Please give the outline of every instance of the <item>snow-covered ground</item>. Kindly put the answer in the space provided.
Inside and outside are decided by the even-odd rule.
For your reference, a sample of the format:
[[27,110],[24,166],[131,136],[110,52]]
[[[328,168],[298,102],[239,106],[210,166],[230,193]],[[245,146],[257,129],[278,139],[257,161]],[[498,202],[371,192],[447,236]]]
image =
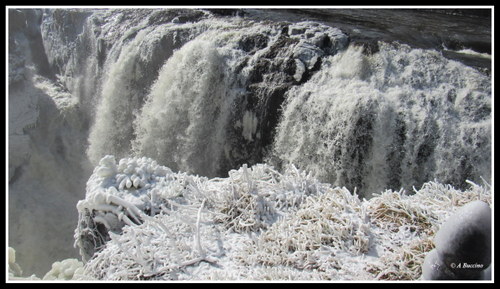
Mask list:
[[[75,232],[76,244],[86,263],[79,262],[75,259],[56,262],[43,279],[104,280],[327,280],[419,280],[425,255],[435,247],[434,235],[452,213],[469,202],[478,200],[491,204],[491,192],[488,183],[480,186],[469,181],[469,189],[463,191],[435,182],[429,182],[413,192],[387,190],[368,200],[360,198],[352,191],[320,182],[310,174],[289,165],[282,174],[269,165],[259,164],[230,171],[227,178],[209,178],[183,173],[177,173],[149,158],[128,158],[117,161],[113,156],[106,156],[101,160],[88,181],[86,197],[78,203],[79,224]],[[14,281],[21,274],[11,259],[9,272]]]
[[[431,238],[448,215],[469,201],[482,200],[491,204],[492,184],[492,90],[489,22],[475,16],[414,11],[341,10],[295,11],[283,10],[131,9],[8,9],[8,235],[13,277],[34,275],[48,278],[175,279],[417,279],[425,252],[432,248]],[[402,17],[409,21],[387,30]],[[444,27],[453,33],[444,34],[435,27]]]

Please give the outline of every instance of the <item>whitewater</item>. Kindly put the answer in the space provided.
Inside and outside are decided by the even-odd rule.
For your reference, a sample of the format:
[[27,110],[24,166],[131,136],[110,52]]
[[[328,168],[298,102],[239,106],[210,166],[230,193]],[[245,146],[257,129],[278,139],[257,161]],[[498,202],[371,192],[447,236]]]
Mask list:
[[[482,201],[493,207],[491,26],[484,9],[477,12],[408,10],[316,9],[35,9],[8,8],[8,20],[8,171],[7,176],[8,280],[33,279],[106,280],[419,280],[426,253],[434,249],[433,237],[449,216],[471,201]],[[417,20],[425,19],[429,25],[414,29]]]

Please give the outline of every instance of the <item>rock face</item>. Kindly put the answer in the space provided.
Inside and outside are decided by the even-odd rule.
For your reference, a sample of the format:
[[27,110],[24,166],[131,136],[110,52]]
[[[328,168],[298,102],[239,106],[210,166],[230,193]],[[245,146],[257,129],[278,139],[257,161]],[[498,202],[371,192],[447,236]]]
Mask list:
[[[301,169],[314,172],[321,181],[345,187],[362,195],[388,188],[395,189],[417,187],[431,179],[461,187],[465,180],[491,179],[491,80],[480,72],[442,57],[439,52],[379,41],[379,34],[366,38],[355,22],[349,31],[327,21],[304,21],[277,9],[268,20],[257,17],[264,11],[244,10],[143,9],[9,9],[9,188],[10,226],[9,239],[23,254],[18,256],[19,264],[28,272],[34,272],[30,266],[47,267],[35,273],[45,273],[55,258],[75,257],[78,253],[69,245],[76,220],[75,204],[82,199],[86,180],[104,155],[115,155],[117,159],[143,156],[154,159],[173,170],[210,177],[226,177],[231,169],[266,162],[280,170],[292,163]],[[120,231],[110,223],[110,229],[98,222],[95,236],[87,235],[88,244],[101,246],[108,232]],[[362,53],[351,53],[357,44],[365,46]],[[126,221],[117,217],[117,226]],[[61,220],[61,214],[74,217]],[[54,244],[54,238],[67,245]],[[88,212],[87,218],[100,217]]]
[[109,241],[111,233],[120,234],[124,225],[136,225],[143,223],[142,214],[153,215],[158,211],[160,203],[156,195],[158,192],[151,188],[152,184],[169,182],[171,170],[165,167],[157,165],[155,161],[145,158],[122,159],[117,165],[114,156],[105,156],[100,162],[87,184],[87,198],[78,202],[77,207],[79,214],[78,226],[75,231],[75,244],[79,249],[83,260],[87,261]]
[[[245,70],[248,75],[243,84],[245,92],[241,99],[236,105],[236,112],[232,121],[242,125],[230,132],[233,148],[226,167],[221,172],[225,172],[232,168],[240,166],[244,163],[254,164],[262,161],[269,150],[275,135],[275,129],[280,119],[282,105],[285,99],[285,94],[291,87],[303,84],[320,68],[324,57],[330,56],[347,47],[349,41],[348,37],[339,30],[315,23],[303,22],[292,24],[286,23],[278,24],[276,28],[280,33],[272,39],[262,34],[244,35],[239,42],[240,48],[249,53],[250,57],[244,59],[238,66]],[[246,116],[255,120],[255,125],[251,130],[251,134],[244,133],[248,126],[248,121],[244,121]]]
[[[85,130],[85,122],[79,113],[77,99],[60,83],[56,79],[56,75],[52,69],[45,49],[40,25],[43,21],[43,11],[36,9],[9,9],[9,67],[8,97],[9,135],[9,243],[24,253],[18,255],[17,261],[27,274],[43,274],[47,272],[55,258],[60,259],[79,254],[70,246],[60,245],[72,243],[71,233],[76,221],[76,207],[67,204],[76,203],[81,197],[86,182],[76,175],[91,173],[87,170],[84,153],[86,141]],[[65,216],[62,222],[60,216]]]
[[434,241],[436,247],[426,256],[423,267],[422,278],[426,280],[466,280],[483,279],[483,275],[485,271],[491,264],[491,210],[486,202],[478,201],[474,201],[469,203],[462,207],[450,217],[442,226],[435,236]]

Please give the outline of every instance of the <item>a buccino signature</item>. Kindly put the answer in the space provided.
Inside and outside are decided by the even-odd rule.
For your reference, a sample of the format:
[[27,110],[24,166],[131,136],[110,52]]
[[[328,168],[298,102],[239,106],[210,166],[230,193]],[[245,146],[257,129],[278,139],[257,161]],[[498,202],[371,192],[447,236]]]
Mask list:
[[[476,199],[490,204],[492,197],[492,124],[491,7],[472,9],[376,9],[323,7],[294,9],[178,7],[7,7],[8,59],[8,247],[12,248],[12,279],[33,276],[46,279],[147,280],[266,280],[418,280],[426,253],[433,249],[432,237],[454,209]],[[487,262],[453,258],[456,270],[473,270]]]
[[424,262],[422,278],[426,280],[463,280],[486,279],[491,275],[490,266],[492,256],[491,255],[491,209],[487,203],[480,201],[473,201],[461,207],[453,214],[447,220],[436,234],[434,240],[436,247],[428,253]]

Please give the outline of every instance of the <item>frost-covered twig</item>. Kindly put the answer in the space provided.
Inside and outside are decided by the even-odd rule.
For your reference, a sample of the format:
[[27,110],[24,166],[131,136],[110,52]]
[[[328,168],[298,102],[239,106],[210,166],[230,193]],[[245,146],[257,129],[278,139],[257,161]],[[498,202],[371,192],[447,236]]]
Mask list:
[[107,195],[106,199],[107,203],[113,203],[123,207],[127,209],[127,210],[134,219],[138,224],[142,223],[138,216],[142,215],[142,211],[141,211],[133,204],[125,200],[114,195]]
[[201,213],[205,202],[205,199],[204,199],[198,211],[196,225],[196,233],[195,237],[196,239],[196,243],[197,249],[201,257],[201,258],[205,258],[205,253],[201,245],[200,228]]
[[[429,240],[436,228],[455,207],[474,199],[490,200],[491,191],[475,184],[467,191],[459,191],[448,185],[430,182],[425,184],[412,195],[399,191],[388,190],[368,200],[361,200],[345,188],[334,187],[320,182],[309,174],[290,165],[282,175],[266,165],[257,165],[230,171],[228,178],[207,179],[181,174],[170,173],[168,180],[154,183],[149,198],[142,195],[149,190],[129,192],[104,188],[79,206],[89,211],[98,210],[102,212],[91,213],[87,225],[85,238],[92,242],[92,234],[97,236],[102,233],[92,223],[99,222],[108,228],[117,220],[108,218],[106,214],[115,214],[128,225],[112,237],[110,241],[97,242],[99,256],[90,260],[86,266],[93,277],[104,279],[251,278],[330,278],[335,279],[344,278],[415,279],[419,273],[422,260],[431,244]],[[151,215],[138,208],[157,208]],[[377,258],[368,253],[372,249],[376,250]],[[117,197],[106,197],[110,193]],[[144,206],[138,205],[145,199]]]

